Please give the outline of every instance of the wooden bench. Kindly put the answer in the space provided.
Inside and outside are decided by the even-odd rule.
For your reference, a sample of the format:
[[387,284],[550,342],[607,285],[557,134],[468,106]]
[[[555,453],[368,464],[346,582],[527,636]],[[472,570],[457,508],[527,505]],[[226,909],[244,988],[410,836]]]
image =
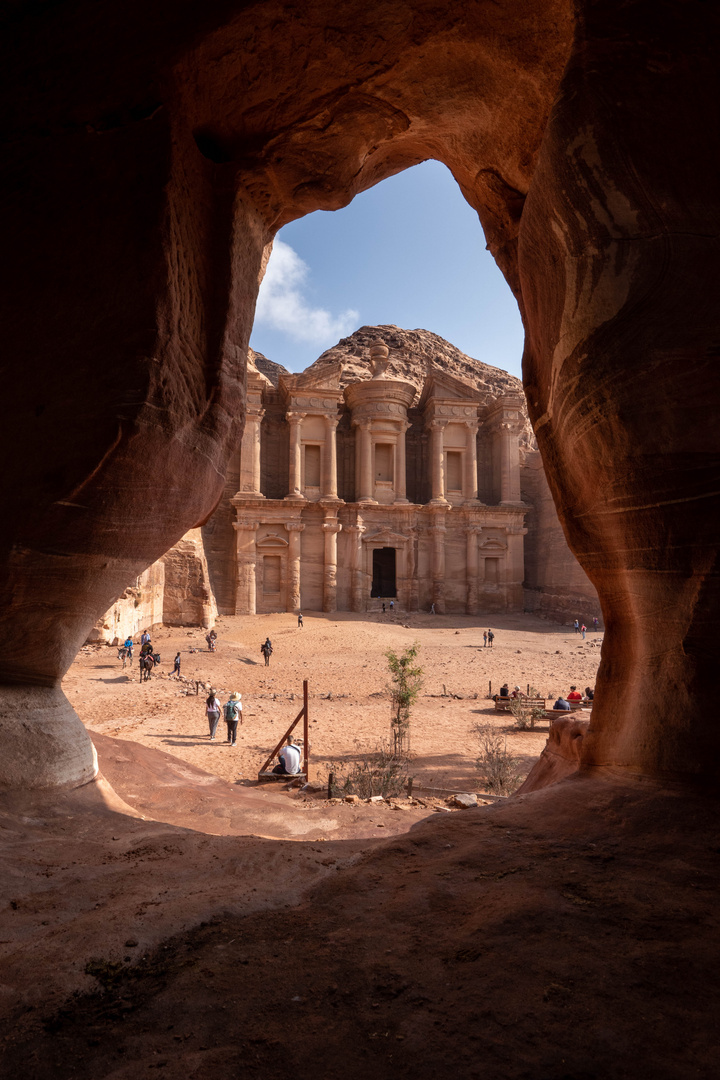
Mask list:
[[569,717],[578,711],[577,707],[576,709],[565,710],[557,709],[545,709],[545,715],[551,719]]
[[306,782],[307,778],[305,773],[290,774],[286,773],[276,773],[270,770],[268,771],[260,771],[258,774],[258,781],[263,781],[267,780],[274,781],[292,781],[300,779]]
[[515,701],[519,702],[524,707],[532,708],[534,707],[545,708],[546,702],[545,698],[521,696],[520,698],[499,698],[495,703],[495,707],[496,711],[503,712],[509,711],[510,705]]

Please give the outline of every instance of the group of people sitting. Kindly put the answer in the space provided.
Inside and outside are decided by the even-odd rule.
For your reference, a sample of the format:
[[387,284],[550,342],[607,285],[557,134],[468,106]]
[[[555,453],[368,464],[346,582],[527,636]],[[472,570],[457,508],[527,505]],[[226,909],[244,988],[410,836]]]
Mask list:
[[[582,703],[592,703],[594,696],[594,692],[592,688],[586,686],[584,696],[578,691],[575,685],[572,685],[566,699],[561,694],[553,705],[553,709],[570,711],[574,705],[578,705]],[[493,696],[493,700],[521,700],[527,697],[517,684],[511,692],[507,683],[501,686],[499,694]]]
[[566,699],[562,695],[554,702],[553,709],[556,710],[571,711],[573,705],[577,706],[583,703],[592,703],[594,696],[594,691],[590,687],[586,687],[584,696],[577,690],[576,686],[572,685]]

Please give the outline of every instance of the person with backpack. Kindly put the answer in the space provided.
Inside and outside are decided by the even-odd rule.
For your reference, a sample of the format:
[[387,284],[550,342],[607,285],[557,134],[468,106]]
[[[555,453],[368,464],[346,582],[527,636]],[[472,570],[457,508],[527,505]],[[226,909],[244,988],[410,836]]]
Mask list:
[[208,721],[210,734],[210,741],[215,741],[216,733],[219,722],[222,707],[219,699],[217,698],[215,690],[211,688],[208,696],[206,700],[206,713]]
[[263,654],[265,661],[265,666],[269,666],[270,656],[272,655],[273,649],[271,642],[268,636],[265,641],[261,646],[261,653]]
[[238,724],[241,720],[242,716],[242,709],[241,694],[238,692],[233,692],[230,697],[224,708],[224,716],[227,727],[228,736],[227,741],[233,748],[236,744]]

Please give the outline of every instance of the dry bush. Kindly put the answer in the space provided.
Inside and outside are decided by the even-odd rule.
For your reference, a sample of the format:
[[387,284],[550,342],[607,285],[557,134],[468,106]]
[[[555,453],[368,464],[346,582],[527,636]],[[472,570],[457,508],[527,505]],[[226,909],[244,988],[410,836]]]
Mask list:
[[334,774],[333,793],[340,795],[353,794],[365,799],[380,795],[386,798],[399,796],[403,791],[409,776],[410,756],[405,753],[395,753],[388,742],[377,743],[373,750],[363,747],[356,741],[357,760],[349,763],[327,765],[328,775]]
[[479,754],[476,760],[476,767],[483,777],[485,788],[489,793],[507,796],[517,789],[523,778],[515,758],[507,749],[507,738],[489,724],[476,724],[473,730],[479,737]]

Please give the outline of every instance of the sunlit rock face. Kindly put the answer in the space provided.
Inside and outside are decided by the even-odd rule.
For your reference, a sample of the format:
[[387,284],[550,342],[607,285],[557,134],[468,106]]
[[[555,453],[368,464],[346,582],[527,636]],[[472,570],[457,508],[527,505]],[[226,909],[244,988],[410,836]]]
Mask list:
[[[381,179],[430,156],[446,162],[479,215],[488,243],[522,308],[528,334],[525,368],[531,412],[565,530],[602,598],[608,635],[586,761],[644,772],[707,773],[717,760],[716,729],[693,708],[709,688],[716,523],[708,493],[718,490],[707,453],[718,314],[705,286],[716,276],[718,199],[711,159],[717,123],[697,125],[720,100],[706,43],[718,29],[709,5],[664,6],[580,3],[574,28],[568,3],[511,0],[498,4],[309,3],[295,8],[217,0],[198,6],[120,4],[110,1],[83,20],[74,6],[15,8],[3,17],[7,177],[2,236],[10,267],[4,290],[6,493],[2,529],[3,586],[0,679],[15,686],[55,686],[92,625],[137,574],[212,513],[242,429],[244,364],[259,280],[277,227],[316,208],[335,209]],[[85,760],[62,775],[81,783],[92,770],[91,746],[76,728]],[[31,697],[19,697],[18,719],[33,725]]]

